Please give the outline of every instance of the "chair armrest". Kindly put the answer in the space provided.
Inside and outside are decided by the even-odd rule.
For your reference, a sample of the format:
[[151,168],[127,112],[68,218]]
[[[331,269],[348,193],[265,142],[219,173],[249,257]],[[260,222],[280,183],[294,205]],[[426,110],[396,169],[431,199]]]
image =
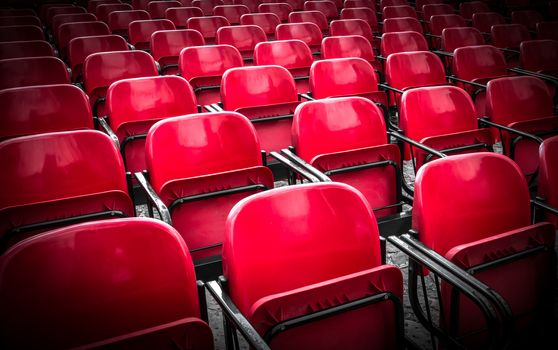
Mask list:
[[453,53],[445,51],[439,50],[433,50],[432,52],[440,56],[449,57],[453,57]]
[[208,111],[213,113],[220,112],[224,112],[224,110],[219,104],[215,103],[208,105],[204,105],[203,108]]
[[289,160],[302,167],[308,172],[318,178],[320,182],[331,182],[331,180],[328,176],[305,161],[290,150],[288,149],[281,149],[281,153],[286,156]]
[[467,84],[478,88],[485,89],[486,89],[486,85],[477,83],[472,81],[467,80],[458,78],[452,75],[453,76],[447,76],[447,79],[451,81],[458,82],[465,84]]
[[423,144],[400,134],[400,131],[391,131],[387,133],[399,140],[407,143],[412,146],[414,146],[435,156],[442,158],[446,157],[447,155],[442,152],[438,151]]
[[547,74],[531,71],[520,68],[508,68],[509,71],[523,75],[526,75],[536,77],[551,83],[558,86],[558,78]]
[[271,152],[270,155],[281,163],[297,173],[304,177],[311,182],[314,183],[323,182],[319,178],[312,174],[310,170],[309,170],[303,166],[298,164],[282,155],[276,152]]
[[317,100],[311,96],[310,93],[299,93],[298,95],[299,97],[299,101],[301,97],[302,98],[303,98],[309,101],[312,101]]
[[108,135],[114,143],[116,146],[119,151],[121,149],[119,140],[118,138],[112,129],[109,125],[104,117],[99,117],[101,118],[97,118],[97,120],[100,126]]
[[541,143],[543,142],[542,138],[539,137],[535,135],[528,133],[496,123],[489,120],[488,117],[483,117],[478,119],[479,125],[479,127],[488,126],[494,127],[498,129],[502,130],[521,136],[532,140],[536,142]]
[[170,225],[172,225],[172,221],[169,209],[167,207],[162,201],[156,193],[150,184],[145,177],[143,173],[137,172],[134,174],[138,182],[150,201],[157,209],[161,217],[161,220]]
[[383,89],[392,91],[403,95],[404,91],[390,86],[386,84],[381,83],[377,85],[379,86],[378,87]]
[[535,199],[531,200],[531,204],[533,208],[542,209],[542,210],[550,213],[553,215],[558,216],[558,208],[553,207],[547,204],[543,198],[537,197],[537,199]]
[[251,347],[251,348],[261,350],[270,350],[269,347],[249,322],[242,314],[238,308],[227,294],[222,289],[220,285],[215,281],[210,281],[205,284],[207,289],[219,305],[225,317],[234,324],[235,328],[240,331]]

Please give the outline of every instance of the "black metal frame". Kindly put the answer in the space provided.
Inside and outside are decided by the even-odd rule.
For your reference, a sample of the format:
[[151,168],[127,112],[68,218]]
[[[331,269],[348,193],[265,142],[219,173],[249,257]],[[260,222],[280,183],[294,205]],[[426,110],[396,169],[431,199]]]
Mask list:
[[532,221],[533,225],[537,221],[538,215],[537,215],[539,211],[542,211],[547,212],[557,217],[558,219],[558,208],[554,207],[551,206],[546,203],[546,199],[541,197],[535,197],[537,198],[531,200],[532,217]]
[[[429,299],[427,294],[422,266],[426,267],[435,277],[437,295],[440,305],[440,316],[444,316],[439,283],[439,278],[443,279],[453,287],[451,298],[451,303],[455,306],[457,301],[456,296],[464,295],[478,306],[486,321],[490,344],[488,348],[493,349],[507,348],[510,344],[513,327],[513,318],[510,308],[502,297],[493,290],[437,253],[428,248],[412,237],[417,232],[409,231],[410,233],[398,237],[394,236],[388,238],[389,241],[402,251],[409,256],[408,287],[411,304],[413,311],[419,320],[431,334],[451,348],[465,348],[455,334],[459,310],[452,309],[450,316],[450,330],[446,331],[437,326],[431,316]],[[418,279],[421,279],[422,289],[426,313],[420,303]]]
[[238,340],[236,336],[237,329],[241,333],[253,349],[268,349],[273,337],[282,332],[316,321],[388,300],[393,303],[396,315],[397,349],[404,349],[406,342],[404,330],[404,324],[403,305],[401,300],[391,292],[384,292],[362,298],[339,305],[327,308],[314,312],[279,322],[270,328],[262,338],[250,323],[238,309],[232,300],[228,295],[227,280],[221,275],[218,281],[211,281],[206,283],[206,287],[222,309],[225,330],[226,346],[227,349],[239,349]]

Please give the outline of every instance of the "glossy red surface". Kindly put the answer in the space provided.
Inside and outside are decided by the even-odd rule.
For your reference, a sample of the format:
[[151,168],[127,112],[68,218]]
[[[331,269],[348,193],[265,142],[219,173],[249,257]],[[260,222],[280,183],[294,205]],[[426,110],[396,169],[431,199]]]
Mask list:
[[[539,153],[540,165],[538,177],[538,195],[544,198],[547,204],[555,208],[558,208],[558,185],[556,181],[558,177],[558,135],[545,140],[540,147]],[[555,227],[558,227],[558,218],[550,214],[546,216],[548,220],[554,223]]]
[[397,6],[408,5],[408,4],[407,0],[381,0],[380,3],[380,10],[383,10],[384,7],[389,6]]
[[108,16],[108,24],[112,33],[124,36],[124,37],[128,37],[128,27],[131,22],[141,20],[150,20],[150,15],[146,11],[142,10],[128,10],[124,11],[117,11],[111,12]]
[[481,12],[479,13],[474,13],[472,17],[472,21],[473,27],[478,29],[481,33],[490,33],[491,27],[492,25],[501,24],[505,24],[505,18],[501,14],[494,12]]
[[[528,188],[524,177],[517,165],[507,157],[494,153],[473,153],[475,154],[458,155],[432,161],[419,169],[415,182],[415,192],[413,208],[413,228],[418,230],[420,241],[444,256],[451,248],[529,225],[530,221],[530,204]],[[507,174],[503,178],[500,174]]]
[[157,76],[158,72],[153,58],[146,52],[137,50],[133,51],[117,51],[97,53],[92,54],[87,57],[84,63],[84,75],[85,91],[89,96],[93,104],[97,97],[104,95],[104,91],[115,81],[127,78]]
[[[243,61],[241,56],[237,49],[228,45],[212,45],[208,46],[187,47],[181,51],[179,61],[179,68],[182,76],[188,80],[194,89],[204,86],[221,86],[221,77],[228,68],[243,67]],[[199,104],[202,105],[221,101],[219,89],[212,90],[201,90],[196,92]]]
[[308,46],[313,52],[320,49],[323,36],[322,37],[322,33],[317,25],[313,23],[290,23],[286,24],[281,24],[276,27],[276,36],[275,34],[277,40],[286,40],[297,39],[305,42]]
[[439,57],[431,52],[419,51],[413,52],[392,53],[387,59],[385,63],[385,70],[386,80],[389,85],[398,89],[406,89],[416,87],[434,85],[446,84],[445,70]]
[[507,76],[507,65],[503,53],[495,47],[490,45],[481,45],[479,46],[470,46],[458,48],[454,52],[452,72],[459,78],[467,80],[475,81],[484,80],[479,83],[486,82],[486,79]]
[[0,60],[4,59],[13,58],[33,57],[48,56],[55,56],[53,47],[49,43],[45,41],[39,40],[32,40],[30,41],[20,41],[0,42]]
[[329,21],[333,19],[337,19],[339,17],[339,13],[335,4],[333,1],[325,0],[320,0],[316,1],[309,1],[305,2],[303,7],[304,11],[318,11],[324,14],[324,15]]
[[[107,220],[73,226],[51,231],[23,242],[9,251],[0,258],[1,273],[0,278],[0,309],[7,324],[0,330],[5,345],[17,347],[41,347],[68,348],[87,344],[191,317],[194,323],[200,314],[194,269],[188,249],[178,233],[172,228],[158,220],[135,218]],[[199,332],[160,337],[157,348],[173,340],[178,344],[187,345],[199,337],[206,340],[209,328],[206,323]],[[27,278],[20,278],[23,270]],[[28,336],[31,329],[34,336]],[[207,346],[212,347],[211,341]]]
[[447,14],[443,15],[435,15],[430,18],[430,22],[431,34],[440,36],[444,28],[460,27],[467,27],[466,23],[463,17],[455,14]]
[[453,14],[455,13],[454,9],[451,5],[439,3],[437,4],[432,4],[424,5],[422,8],[424,21],[425,20],[430,22],[431,16],[436,15]]
[[223,74],[221,93],[224,109],[233,111],[241,108],[290,103],[298,101],[297,91],[292,77],[288,70],[279,66],[256,66],[252,67],[231,68]]
[[293,12],[293,8],[288,3],[283,2],[279,3],[261,3],[258,7],[258,11],[256,12],[263,13],[273,13],[278,16],[281,22],[286,22],[290,13]]
[[371,0],[345,0],[343,3],[345,9],[346,8],[355,8],[366,7],[375,10],[376,6],[375,2]]
[[165,18],[165,11],[169,8],[173,8],[180,7],[183,5],[178,1],[150,1],[147,6],[147,10],[149,13],[152,19],[161,19]]
[[310,68],[313,62],[312,52],[304,42],[299,40],[277,40],[277,41],[257,43],[254,53],[254,63],[257,65],[278,65],[289,69]]
[[501,25],[495,25],[491,27],[491,36],[493,45],[499,48],[508,48],[517,50],[519,47],[521,42],[526,41],[531,39],[528,29],[524,25],[520,24],[503,24]]
[[489,6],[485,2],[479,1],[471,1],[467,2],[463,2],[459,4],[459,11],[461,15],[462,16],[466,19],[472,19],[473,14],[477,13],[481,13],[490,12],[490,10]]
[[323,13],[319,11],[301,11],[297,12],[293,12],[289,14],[289,23],[296,23],[309,22],[317,25],[320,30],[325,33],[329,32],[329,26],[328,21]]
[[393,18],[385,20],[383,26],[383,33],[395,32],[408,31],[415,31],[423,34],[423,29],[421,24],[416,18],[408,17],[403,17],[401,18]]
[[105,22],[105,23],[109,23],[109,15],[111,12],[120,11],[132,11],[133,9],[131,5],[126,3],[114,3],[110,4],[106,4],[98,5],[96,8],[96,15],[99,20]]
[[141,10],[147,10],[148,3],[152,1],[150,0],[132,0],[131,3],[134,9]]
[[529,30],[536,30],[536,24],[545,20],[542,14],[536,11],[532,10],[519,10],[517,11],[512,11],[511,14],[512,23],[521,24],[525,26]]
[[128,28],[129,36],[128,40],[136,49],[140,49],[144,50],[150,48],[150,44],[151,36],[154,32],[161,30],[174,30],[175,28],[174,24],[170,20],[164,19],[157,19],[153,20],[144,20],[134,21],[129,24]]
[[64,6],[62,7],[52,7],[47,10],[46,17],[46,24],[49,29],[52,29],[53,20],[54,16],[62,14],[69,14],[86,13],[87,11],[85,8],[76,6]]
[[[106,101],[109,124],[118,137],[121,143],[125,138],[135,135],[146,134],[151,126],[159,120],[171,117],[189,114],[197,112],[196,98],[190,85],[184,78],[176,76],[160,76],[156,77],[125,79],[112,83],[107,92]],[[127,144],[125,155],[126,170],[134,172],[145,170],[144,144],[146,139],[139,139]]]
[[[238,203],[231,211],[227,219],[223,249],[223,265],[224,275],[229,281],[229,289],[231,297],[244,315],[251,315],[256,303],[271,295],[282,293],[353,273],[376,267],[381,265],[379,239],[376,221],[367,202],[359,192],[347,185],[336,183],[321,183],[281,188],[255,195]],[[256,278],[265,272],[274,278],[264,279]],[[297,270],[296,274],[283,272]]]
[[425,38],[421,33],[410,31],[404,31],[402,32],[396,32],[386,33],[382,35],[380,50],[380,52],[383,57],[387,57],[393,53],[415,51],[428,51],[428,44]]
[[331,36],[352,35],[359,35],[364,37],[372,43],[374,42],[374,38],[370,26],[366,21],[359,19],[348,19],[344,20],[335,20],[330,23],[330,32]]
[[321,53],[323,59],[341,58],[358,57],[370,62],[375,61],[375,57],[371,43],[363,37],[358,35],[349,35],[347,36],[326,37],[322,40]]
[[240,16],[240,25],[256,25],[262,28],[268,39],[268,40],[275,39],[275,28],[279,25],[281,21],[278,16],[272,13],[251,13]]
[[[199,32],[189,29],[185,29],[181,30],[162,30],[152,34],[150,40],[151,53],[155,60],[159,62],[162,66],[169,64],[178,64],[180,53],[182,49],[192,46],[203,46],[205,43],[203,38]],[[168,70],[165,74],[169,74]]]
[[258,5],[261,3],[257,0],[232,0],[233,4],[238,5],[243,5],[248,7],[250,11],[250,12],[254,13],[258,12]]
[[382,17],[385,21],[385,19],[402,17],[410,17],[417,18],[417,14],[414,8],[408,5],[400,5],[396,6],[387,6],[382,9]]
[[37,85],[62,84],[70,84],[70,78],[65,64],[59,58],[50,56],[42,56],[39,57],[15,58],[0,60],[0,76],[3,76],[0,80],[0,90],[10,88]]
[[442,31],[441,46],[443,51],[452,52],[457,48],[466,46],[483,45],[485,44],[484,38],[479,30],[475,28],[469,27],[462,27],[458,28],[447,28]]
[[214,16],[221,16],[227,18],[230,24],[234,25],[236,24],[240,24],[240,17],[245,14],[250,13],[250,9],[243,5],[218,5],[220,6],[215,6],[214,11]]
[[0,104],[2,108],[2,118],[0,118],[0,140],[18,136],[50,132],[93,128],[93,119],[88,99],[84,92],[77,87],[69,84],[57,85],[33,86],[0,90]]
[[80,37],[90,36],[109,35],[110,33],[109,27],[105,23],[98,21],[93,22],[80,22],[66,23],[60,26],[57,35],[58,47],[63,57],[64,57],[68,54],[67,47],[70,41],[75,38]]
[[103,35],[99,36],[76,37],[68,42],[68,56],[70,64],[70,68],[72,69],[72,79],[75,81],[83,74],[83,64],[85,60],[90,54],[94,53],[112,51],[127,51],[129,48],[125,40],[121,36],[115,35]]
[[[385,93],[378,91],[376,75],[372,66],[370,63],[360,58],[340,58],[317,61],[311,66],[309,86],[313,97],[318,99],[339,96],[361,96],[369,98],[377,102],[386,103]],[[383,100],[377,100],[383,96]]]
[[238,25],[236,26],[228,26],[222,27],[217,30],[216,40],[219,45],[230,45],[237,48],[243,57],[252,58],[256,44],[267,41],[266,35],[260,27],[253,25]]
[[17,41],[42,40],[45,41],[45,36],[41,28],[36,26],[30,25],[18,25],[16,26],[4,26],[0,27],[0,42]]
[[91,13],[77,13],[75,14],[60,14],[53,17],[52,24],[52,33],[57,33],[60,26],[65,23],[78,22],[85,22],[96,21],[97,17]]
[[187,28],[187,22],[189,18],[194,17],[203,17],[203,13],[201,9],[197,7],[173,7],[175,8],[170,8],[165,11],[165,17],[170,20],[175,24],[176,28],[183,29]]
[[204,16],[212,16],[213,14],[213,8],[216,6],[220,5],[224,5],[224,2],[220,0],[196,0],[192,1],[192,6],[194,7],[198,7],[203,10]]
[[340,19],[361,19],[367,22],[370,26],[373,32],[379,32],[378,22],[376,14],[373,10],[367,7],[360,7],[358,8],[345,8],[341,10]]
[[532,40],[528,41],[522,42],[520,46],[520,56],[521,64],[524,69],[541,72],[555,76],[558,76],[558,41],[552,40]]
[[187,24],[187,28],[196,30],[200,32],[205,40],[206,44],[212,44],[216,42],[216,37],[217,31],[220,27],[227,26],[231,25],[225,17],[217,16],[206,16],[204,17],[193,17],[188,19]]

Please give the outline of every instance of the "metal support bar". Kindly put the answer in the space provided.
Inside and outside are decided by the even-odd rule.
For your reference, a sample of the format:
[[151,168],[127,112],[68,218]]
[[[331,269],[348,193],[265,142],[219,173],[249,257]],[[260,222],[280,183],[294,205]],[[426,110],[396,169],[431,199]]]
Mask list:
[[466,84],[482,89],[486,89],[486,85],[458,78],[452,75],[448,76],[447,75],[447,79],[452,81],[459,82]]
[[289,149],[282,149],[281,152],[284,155],[290,160],[296,164],[302,167],[317,178],[322,182],[331,182],[331,179],[326,175],[305,161],[294,153]]
[[304,177],[311,182],[316,183],[323,181],[320,179],[307,169],[291,160],[276,152],[272,151],[270,155],[281,163],[285,165],[292,170]]
[[169,209],[167,207],[162,201],[147,180],[143,173],[137,172],[134,174],[139,184],[146,194],[150,202],[155,205],[161,217],[162,221],[172,226],[172,221]]

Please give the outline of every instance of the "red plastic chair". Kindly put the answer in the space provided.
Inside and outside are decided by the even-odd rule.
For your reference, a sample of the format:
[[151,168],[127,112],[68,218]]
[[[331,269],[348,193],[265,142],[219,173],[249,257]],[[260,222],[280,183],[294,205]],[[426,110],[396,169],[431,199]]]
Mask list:
[[129,37],[129,41],[135,48],[139,50],[150,51],[150,42],[152,34],[157,31],[164,30],[174,30],[175,28],[174,24],[170,20],[164,19],[155,19],[153,20],[144,20],[134,21],[130,23],[128,27]]
[[187,24],[187,29],[193,29],[199,31],[202,35],[206,44],[216,44],[216,37],[218,29],[225,26],[230,26],[230,24],[225,17],[217,16],[206,16],[204,17],[193,17],[188,19]]
[[416,51],[414,52],[406,52],[394,53],[388,56],[385,65],[385,75],[387,84],[391,87],[401,91],[394,94],[390,90],[390,104],[393,105],[397,104],[401,97],[401,92],[417,87],[440,85],[447,84],[444,66],[440,58],[431,52],[423,51]]
[[468,20],[472,20],[474,14],[479,13],[485,13],[491,11],[487,3],[480,1],[471,1],[469,2],[463,2],[459,4],[459,11],[461,16]]
[[238,49],[245,62],[252,62],[254,53],[255,46],[259,43],[268,41],[264,32],[260,27],[253,25],[239,25],[237,26],[226,26],[222,27],[217,30],[216,38],[219,45],[230,45]]
[[447,28],[442,31],[441,40],[441,44],[442,50],[449,53],[453,53],[456,48],[468,46],[485,45],[484,37],[478,29],[470,27],[455,27],[453,28]]
[[174,23],[177,29],[187,29],[187,22],[189,18],[196,17],[203,17],[203,11],[197,7],[174,7],[166,10],[165,13],[165,17],[170,20]]
[[345,0],[343,3],[343,7],[344,9],[351,8],[358,8],[365,7],[369,8],[374,11],[376,10],[376,4],[374,1],[370,0]]
[[34,40],[30,41],[22,41],[0,42],[0,60],[4,59],[13,58],[33,57],[46,56],[55,56],[54,49],[48,42],[40,40]]
[[60,26],[57,35],[58,47],[60,51],[62,57],[66,58],[68,54],[68,46],[70,41],[75,38],[81,37],[107,35],[111,34],[108,26],[104,22],[96,21],[94,22],[82,22],[66,23]]
[[281,22],[287,22],[289,14],[293,12],[293,8],[287,3],[282,2],[280,3],[263,3],[258,6],[258,12],[263,13],[273,13],[278,16]]
[[148,4],[153,0],[132,0],[131,3],[134,9],[139,10],[147,10]]
[[[153,192],[157,195],[170,213],[172,224],[185,240],[196,264],[211,257],[215,261],[220,260],[221,250],[220,244],[223,240],[225,219],[232,207],[240,200],[254,193],[273,187],[273,179],[271,171],[262,165],[261,149],[254,128],[246,117],[232,112],[195,114],[167,119],[156,123],[149,131],[146,141],[146,163]],[[208,271],[201,265],[198,271],[198,278]]]
[[415,18],[408,17],[410,18],[398,18],[386,19],[383,24],[383,33],[397,32],[406,31],[413,31],[423,33],[423,28],[419,21]]
[[406,17],[418,18],[417,14],[414,8],[408,5],[401,5],[397,6],[387,6],[382,9],[382,18],[384,19]]
[[521,24],[525,26],[528,30],[535,31],[536,29],[536,24],[544,21],[542,14],[536,11],[532,10],[521,10],[519,11],[512,11],[511,14],[512,23],[517,24]]
[[102,117],[106,115],[105,100],[106,91],[112,83],[122,79],[141,77],[156,76],[159,74],[154,60],[148,53],[141,51],[113,51],[90,54],[86,59],[83,66],[85,90],[89,97],[92,107],[93,115],[97,117]]
[[434,15],[430,17],[430,30],[432,37],[431,43],[432,47],[437,49],[441,48],[441,35],[443,30],[447,28],[462,27],[466,27],[466,23],[464,18],[458,15],[452,14],[447,15]]
[[0,27],[0,42],[17,41],[45,40],[45,36],[42,29],[39,27],[31,25],[25,25],[21,26],[4,26]]
[[[304,7],[304,0],[284,0],[282,1],[288,4],[292,7],[293,11],[302,11]],[[339,1],[336,1],[336,5],[338,5]]]
[[314,63],[311,68],[309,85],[311,96],[316,99],[322,99],[331,97],[354,96],[359,96],[364,97],[382,105],[387,106],[387,97],[384,91],[378,91],[378,79],[373,67],[370,63],[361,58],[354,58],[345,58],[321,60]]
[[519,50],[520,43],[531,39],[528,29],[524,25],[520,24],[502,24],[498,25],[493,25],[491,28],[491,33],[492,43],[495,47],[502,48],[517,50]]
[[110,13],[117,11],[132,11],[133,9],[131,5],[126,3],[112,3],[108,4],[104,4],[96,6],[96,12],[95,13],[98,19],[99,20],[109,24],[109,17]]
[[96,13],[96,7],[100,5],[107,4],[117,4],[122,2],[119,0],[89,0],[87,3],[87,12],[94,14]]
[[150,1],[147,6],[147,10],[150,15],[152,19],[162,19],[166,18],[165,15],[167,8],[179,8],[183,5],[178,1]]
[[[484,151],[491,151],[494,143],[491,131],[485,128],[479,129],[473,101],[463,89],[453,86],[438,86],[434,87],[421,87],[405,91],[402,96],[399,109],[400,113],[399,126],[406,136],[431,148],[442,152],[447,155]],[[420,149],[415,148],[411,150],[411,156],[415,161],[415,168],[419,169],[423,164],[436,157]]]
[[317,1],[308,1],[304,2],[304,11],[318,11],[324,14],[324,15],[328,21],[334,20],[339,18],[339,12],[335,3],[335,2],[327,0],[321,0]]
[[451,5],[447,4],[439,3],[437,4],[428,4],[423,6],[422,9],[422,14],[423,18],[426,22],[430,22],[430,20],[431,16],[436,15],[455,14],[454,8]]
[[[379,237],[376,221],[361,193],[346,185],[335,183],[287,187],[255,195],[235,206],[227,220],[223,256],[224,274],[228,294],[240,312],[273,349],[311,348],[330,349],[348,348],[353,349],[395,349],[403,341],[400,306],[403,288],[401,273],[398,268],[381,264]],[[219,285],[211,281],[208,285],[214,296],[222,295]],[[262,275],[275,276],[267,283],[254,283]],[[294,279],[288,271],[305,266]],[[226,303],[221,297],[217,297],[222,306]],[[361,308],[355,308],[360,302],[364,303]],[[282,264],[275,264],[278,258]]]
[[[401,207],[391,206],[401,202],[400,174],[401,156],[397,145],[388,143],[383,112],[369,100],[359,97],[344,97],[342,98],[326,99],[305,103],[295,111],[292,133],[294,150],[299,157],[326,175],[333,181],[349,184],[361,192],[365,197],[377,218],[383,218],[401,211]],[[362,166],[351,170],[349,164],[358,164]],[[330,140],[326,143],[319,140]],[[384,162],[383,166],[378,162]]]
[[155,60],[160,64],[162,74],[173,75],[179,73],[178,64],[180,53],[184,48],[192,46],[203,46],[205,43],[203,38],[199,32],[189,29],[185,29],[183,30],[164,30],[153,33],[150,41],[151,53]]
[[263,150],[268,152],[281,150],[291,144],[290,132],[294,110],[299,104],[297,90],[293,77],[287,69],[279,66],[255,66],[251,67],[230,68],[223,75],[221,86],[221,100],[225,110],[238,112],[252,121],[257,132]]
[[3,249],[10,245],[27,237],[52,228],[70,225],[77,222],[90,221],[105,218],[134,215],[134,207],[129,195],[121,156],[110,138],[99,131],[91,130],[75,130],[71,131],[47,133],[13,138],[0,143],[0,158],[7,168],[0,174],[3,197],[0,202],[0,233]]
[[217,103],[221,100],[220,91],[222,76],[227,69],[243,66],[243,60],[237,49],[229,45],[215,45],[207,46],[187,47],[181,51],[179,59],[179,68],[181,76],[187,79],[194,90],[198,103],[203,106]]
[[240,16],[240,25],[256,25],[260,27],[264,32],[266,34],[267,40],[275,40],[275,32],[276,28],[281,22],[278,16],[272,13],[250,13]]
[[361,58],[367,61],[379,72],[383,71],[381,63],[377,61],[371,43],[365,38],[358,35],[351,35],[347,36],[337,36],[327,37],[323,39],[321,48],[322,58],[325,59],[341,58],[356,57]]
[[278,65],[288,69],[294,79],[299,93],[307,93],[309,90],[308,83],[310,67],[314,61],[312,53],[306,44],[299,40],[278,40],[278,41],[258,43],[255,48],[254,55],[254,65]]
[[547,40],[553,40],[558,41],[558,21],[553,21],[555,22],[541,22],[537,23],[536,29],[537,35],[537,39],[542,40],[546,39]]
[[[507,65],[503,53],[493,46],[486,45],[480,46],[470,46],[459,48],[454,51],[452,72],[457,78],[477,84],[486,85],[486,83],[492,79],[508,76]],[[478,116],[481,117],[485,115],[485,111],[486,97],[485,88],[473,85],[467,83],[463,84],[457,83],[469,92],[474,98],[475,106]]]
[[379,26],[376,14],[372,9],[365,7],[359,8],[345,8],[341,10],[340,19],[360,19],[365,21],[370,25],[372,32],[379,32]]
[[12,26],[27,25],[31,25],[39,27],[42,27],[42,24],[39,18],[35,16],[0,16],[0,26]]
[[55,36],[58,32],[58,29],[62,24],[76,22],[92,22],[97,21],[97,17],[91,13],[79,13],[75,14],[60,14],[53,17],[52,24],[52,32]]
[[385,7],[390,6],[397,6],[408,5],[408,4],[407,0],[381,0],[380,3],[380,10],[383,10]]
[[375,47],[374,37],[371,28],[368,23],[363,20],[359,19],[348,19],[344,20],[335,20],[331,22],[330,27],[330,36],[359,35],[364,37]]
[[428,51],[428,44],[425,38],[421,33],[409,31],[402,32],[396,32],[386,33],[382,35],[380,50],[381,56],[386,58],[393,53],[415,51]]
[[46,22],[47,28],[52,29],[53,20],[54,16],[62,14],[71,14],[86,13],[87,11],[86,9],[82,7],[72,6],[66,6],[62,7],[52,7],[47,10],[46,18]]
[[38,85],[63,84],[70,84],[70,77],[66,65],[59,58],[50,56],[43,56],[39,57],[35,57],[15,58],[0,60],[0,76],[3,76],[0,80],[0,90],[9,88]]
[[[309,22],[314,24],[318,26],[318,27],[324,35],[329,33],[329,25],[327,20],[325,16],[322,12],[318,11],[301,11],[297,12],[293,12],[289,14],[289,23],[296,23]],[[284,38],[279,40],[285,40]]]
[[[521,76],[523,77],[509,77],[491,80],[487,85],[486,98],[486,115],[493,122],[535,135],[548,136],[555,132],[558,128],[558,119],[554,114],[552,98],[544,82],[534,77]],[[516,161],[528,179],[532,179],[530,175],[538,168],[538,157],[539,141],[513,134],[503,130],[501,134],[504,153]]]
[[478,29],[484,35],[488,36],[491,31],[491,26],[499,24],[506,24],[504,17],[500,14],[495,12],[483,12],[481,13],[477,13],[473,14],[472,19],[472,23],[474,28]]
[[195,95],[190,85],[184,78],[176,76],[160,76],[158,77],[151,77],[127,79],[120,80],[110,85],[106,95],[106,100],[108,124],[107,132],[117,137],[127,172],[133,173],[145,170],[145,138],[150,127],[158,121],[166,118],[189,114],[198,112]]
[[[79,346],[147,349],[151,348],[170,349],[176,346],[194,349],[214,349],[211,328],[201,319],[200,304],[204,305],[204,293],[198,295],[194,270],[188,248],[174,228],[154,220],[136,218],[106,220],[58,229],[24,242],[1,257],[0,264],[2,268],[0,293],[6,296],[0,304],[0,310],[9,324],[0,331],[7,346],[69,348]],[[25,284],[18,276],[20,271],[26,271]],[[29,319],[20,310],[28,310],[35,316]],[[28,337],[31,328],[34,336]],[[37,260],[49,263],[37,264]]]
[[120,35],[127,39],[128,39],[129,35],[128,31],[129,29],[129,24],[134,21],[149,20],[151,19],[149,13],[143,10],[131,10],[127,11],[115,11],[109,14],[108,20],[108,24],[112,34]]
[[233,0],[233,4],[236,5],[243,5],[249,8],[249,9],[251,13],[255,13],[258,12],[258,5],[261,3],[257,0]]
[[558,77],[558,41],[552,40],[531,40],[522,42],[520,46],[520,55],[521,67],[526,70],[537,72],[555,77]]
[[[491,297],[491,302],[482,304],[498,309],[488,320],[484,319],[488,313],[463,296],[456,284],[449,284],[446,280],[441,282],[441,312],[439,321],[433,319],[431,324],[467,348],[486,348],[492,346],[505,346],[506,342],[522,347],[532,344],[537,347],[542,346],[544,335],[549,335],[553,300],[551,291],[554,287],[555,235],[553,226],[549,223],[531,224],[529,191],[519,168],[505,156],[493,153],[477,153],[450,157],[427,164],[420,170],[415,180],[415,193],[413,205],[413,227],[423,245],[419,251],[417,239],[409,237],[388,239],[398,247],[407,246],[413,257],[411,267],[414,288],[408,288],[412,302],[418,307],[420,268],[415,262],[423,260],[416,253],[430,257],[436,253],[442,256],[436,259],[450,265],[453,270],[465,279],[475,281],[468,286],[477,285],[483,296]],[[532,330],[536,335],[529,339],[522,338]],[[531,283],[516,283],[527,278]],[[505,316],[500,318],[499,312],[504,312]],[[498,335],[502,331],[507,335]]]
[[50,132],[76,130],[93,128],[93,120],[88,99],[84,92],[75,86],[68,84],[33,86],[5,89],[0,91],[0,101],[3,111],[0,120],[0,140],[21,136]]
[[[546,205],[548,205],[554,208],[558,208],[558,187],[555,180],[558,178],[558,136],[547,138],[541,145],[539,151],[539,162],[540,166],[539,170],[537,192],[538,190],[538,197],[542,199]],[[556,214],[552,215],[550,212],[546,217],[546,220],[553,223],[555,227],[558,227],[558,218]]]
[[250,13],[249,8],[243,5],[221,5],[219,6],[215,6],[214,11],[214,16],[221,16],[227,18],[227,19],[231,25],[236,25],[240,24],[240,17],[245,14]]
[[281,24],[276,27],[276,40],[289,40],[296,39],[305,42],[313,53],[313,55],[319,56],[323,37],[322,33],[317,25],[313,23],[290,23],[286,24]]
[[213,16],[213,10],[215,6],[224,5],[224,2],[221,0],[193,0],[191,6],[200,8],[204,14],[204,16]]
[[68,58],[70,63],[70,67],[72,71],[72,80],[75,82],[81,82],[83,77],[83,64],[88,55],[93,53],[113,51],[124,51],[129,49],[127,42],[121,36],[115,35],[103,35],[99,36],[95,36],[77,37],[71,40],[68,44]]

